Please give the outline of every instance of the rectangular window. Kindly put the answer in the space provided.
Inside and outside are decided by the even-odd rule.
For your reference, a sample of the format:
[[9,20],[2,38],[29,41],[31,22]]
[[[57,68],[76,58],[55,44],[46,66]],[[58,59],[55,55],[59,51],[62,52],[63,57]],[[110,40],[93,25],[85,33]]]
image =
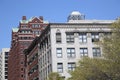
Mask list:
[[75,69],[76,65],[74,62],[70,62],[72,63],[68,63],[68,69],[69,71],[73,71]]
[[101,53],[100,48],[95,48],[91,49],[93,50],[93,57],[101,57]]
[[27,26],[22,26],[22,28],[27,28]]
[[5,72],[5,75],[8,75],[8,72]]
[[67,33],[66,35],[66,39],[67,43],[74,43],[74,33]]
[[39,28],[41,26],[38,24],[32,24],[32,28]]
[[8,67],[8,64],[5,64],[5,67]]
[[41,33],[39,30],[35,30],[37,31],[33,31],[33,34],[38,35]]
[[98,42],[99,40],[99,33],[92,33],[92,42]]
[[60,73],[64,72],[63,71],[63,63],[57,63],[57,71]]
[[82,43],[86,43],[87,42],[87,38],[86,33],[79,33],[79,42]]
[[88,56],[88,49],[86,48],[80,48],[80,54],[83,58],[83,56]]
[[58,58],[61,58],[62,56],[62,48],[57,48],[56,50],[56,54]]
[[67,57],[75,57],[75,48],[67,48]]
[[8,55],[9,53],[10,52],[5,52],[5,55]]
[[8,79],[8,76],[5,76],[5,79]]
[[61,43],[61,33],[56,33],[56,43]]
[[5,71],[8,71],[8,67],[7,68],[6,66]]

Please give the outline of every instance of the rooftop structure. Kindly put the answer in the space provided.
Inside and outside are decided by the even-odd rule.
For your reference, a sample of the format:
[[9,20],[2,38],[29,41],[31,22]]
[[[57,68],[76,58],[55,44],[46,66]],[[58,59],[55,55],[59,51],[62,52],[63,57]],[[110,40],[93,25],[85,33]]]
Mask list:
[[73,11],[68,17],[68,22],[71,20],[84,20],[85,19],[85,15],[84,15],[77,11]]

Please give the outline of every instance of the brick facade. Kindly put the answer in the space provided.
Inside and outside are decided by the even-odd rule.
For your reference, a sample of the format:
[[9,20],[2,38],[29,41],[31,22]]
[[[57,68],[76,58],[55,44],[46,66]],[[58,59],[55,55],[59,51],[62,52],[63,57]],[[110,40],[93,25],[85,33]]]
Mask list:
[[39,80],[39,76],[38,63],[38,52],[39,48],[37,44],[38,43],[37,39],[38,41],[38,37],[36,37],[36,39],[31,43],[32,44],[28,47],[29,48],[24,51],[25,55],[25,69],[26,77],[25,75],[26,79],[27,80]]
[[13,28],[12,31],[12,38],[11,45],[10,54],[9,54],[10,56],[8,62],[9,66],[8,64],[8,80],[25,80],[25,65],[24,67],[25,63],[24,65],[25,61],[24,63],[25,59],[25,55],[23,53],[24,50],[29,46],[36,36],[41,34],[41,32],[48,24],[49,23],[44,23],[43,18],[41,15],[38,19],[38,17],[32,17],[31,19],[27,20],[25,15],[24,17],[23,15],[21,22],[20,20],[19,27],[17,28]]

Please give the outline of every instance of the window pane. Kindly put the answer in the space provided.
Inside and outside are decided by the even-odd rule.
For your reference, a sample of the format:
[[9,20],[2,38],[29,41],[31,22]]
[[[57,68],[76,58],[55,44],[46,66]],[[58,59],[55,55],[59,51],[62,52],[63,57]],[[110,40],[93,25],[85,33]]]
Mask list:
[[101,55],[101,53],[100,48],[93,48],[93,57],[100,57]]
[[67,56],[70,57],[75,57],[75,49],[73,48],[67,48]]
[[57,48],[56,51],[57,57],[62,57],[62,48]]
[[92,42],[96,42],[99,41],[99,33],[92,33]]
[[87,53],[87,49],[84,49],[84,52]]
[[72,71],[71,70],[73,71],[75,69],[76,65],[74,62],[70,62],[72,63],[68,63],[68,70]]
[[87,38],[86,33],[79,33],[79,42],[83,42],[86,43],[87,42]]
[[88,49],[86,48],[80,48],[80,55],[83,56],[88,56]]
[[61,63],[57,63],[57,71],[61,73],[62,71],[63,73],[63,64]]
[[69,44],[69,42],[74,42],[74,33],[67,33],[66,36],[66,40]]
[[56,33],[56,41],[57,43],[61,43],[61,33]]

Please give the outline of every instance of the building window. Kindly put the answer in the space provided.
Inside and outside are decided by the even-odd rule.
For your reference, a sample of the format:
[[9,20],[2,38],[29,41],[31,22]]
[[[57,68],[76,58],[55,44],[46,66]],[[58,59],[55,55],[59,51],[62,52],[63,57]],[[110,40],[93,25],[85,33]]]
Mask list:
[[27,26],[22,26],[22,28],[27,28]]
[[73,62],[69,63],[68,64],[68,70],[71,71],[75,70],[76,64]]
[[99,33],[92,33],[92,42],[98,42],[99,40]]
[[8,60],[5,60],[5,63],[8,63]]
[[5,76],[5,79],[8,79],[8,76]]
[[75,57],[75,49],[73,48],[67,48],[67,57]]
[[56,33],[56,43],[61,43],[61,33]]
[[31,31],[27,30],[23,30],[19,32],[21,33],[25,33],[26,34],[31,33]]
[[56,54],[58,58],[61,58],[62,56],[62,48],[57,48],[56,50]]
[[8,75],[8,72],[5,72],[5,75]]
[[8,56],[9,52],[5,52],[5,59],[8,59]]
[[21,77],[24,77],[22,74]]
[[21,68],[21,72],[22,71],[25,69]]
[[24,62],[21,62],[22,65]]
[[74,43],[74,33],[66,33],[66,39],[67,43]]
[[5,68],[5,71],[8,71],[8,68]]
[[83,56],[88,56],[88,49],[86,48],[80,48],[80,54],[83,58]]
[[79,42],[82,43],[86,43],[87,42],[87,38],[86,33],[79,33]]
[[5,64],[5,67],[8,67],[8,64]]
[[9,53],[10,52],[5,52],[5,55],[8,55]]
[[39,28],[41,26],[38,24],[32,24],[32,28]]
[[38,35],[42,33],[38,30],[34,31],[33,30],[33,34]]
[[95,48],[91,49],[93,50],[93,57],[101,57],[101,53],[100,48]]
[[63,63],[57,63],[57,71],[60,73],[64,72],[63,71]]

